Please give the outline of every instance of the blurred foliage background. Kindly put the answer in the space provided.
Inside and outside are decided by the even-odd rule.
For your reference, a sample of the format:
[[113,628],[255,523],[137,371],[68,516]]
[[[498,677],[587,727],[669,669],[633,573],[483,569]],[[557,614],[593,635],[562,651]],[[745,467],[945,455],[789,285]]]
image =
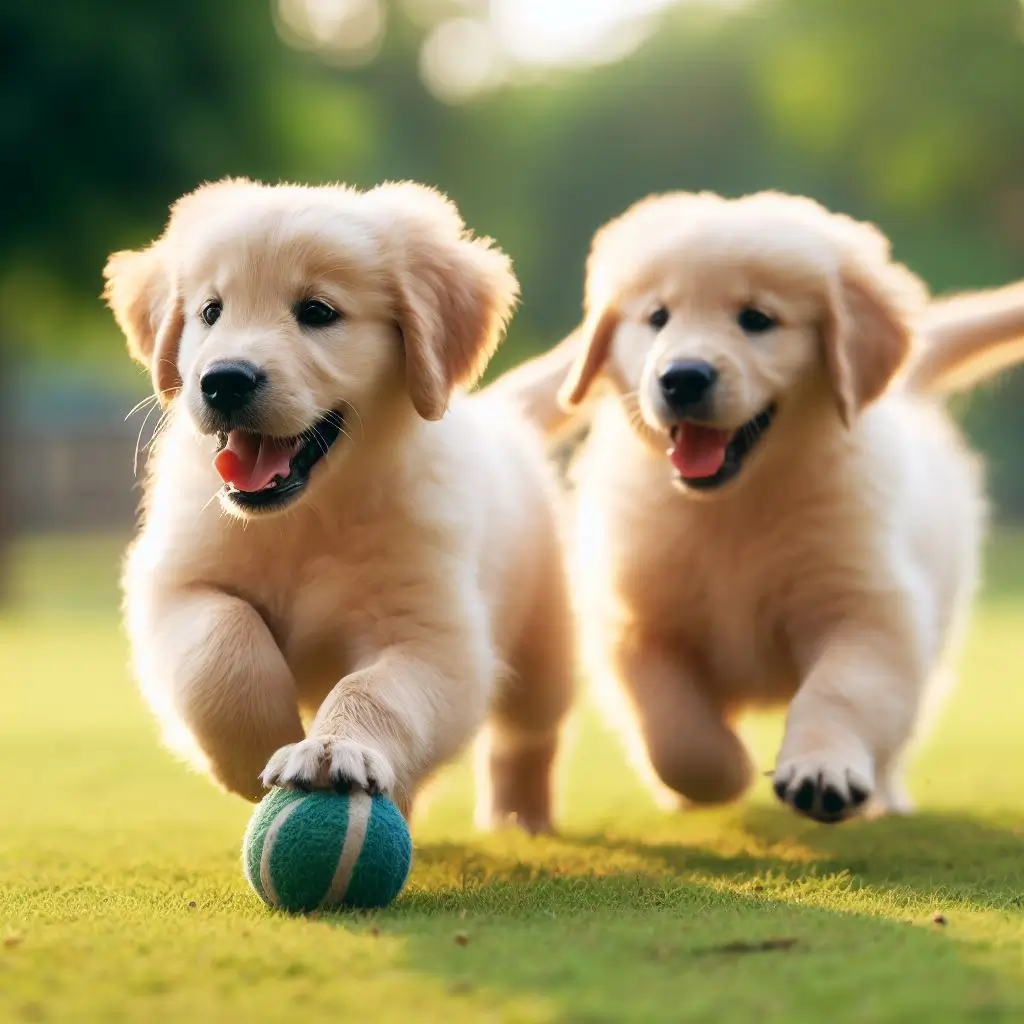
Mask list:
[[[578,317],[584,256],[594,228],[648,191],[709,188],[732,195],[769,187],[807,194],[849,214],[876,221],[894,240],[895,252],[939,291],[1000,284],[1024,274],[1024,10],[1019,0],[295,0],[184,0],[145,4],[133,0],[6,0],[0,7],[0,332],[7,352],[45,381],[75,366],[141,395],[145,382],[130,366],[110,316],[98,300],[104,259],[111,250],[145,243],[161,230],[169,202],[204,180],[227,174],[368,186],[385,178],[412,178],[435,184],[454,198],[475,230],[495,236],[515,260],[525,298],[494,371],[553,343]],[[992,486],[1003,518],[1024,518],[1024,375],[1016,374],[969,400],[961,410],[973,439],[990,455]],[[32,385],[20,385],[19,408],[32,405]]]

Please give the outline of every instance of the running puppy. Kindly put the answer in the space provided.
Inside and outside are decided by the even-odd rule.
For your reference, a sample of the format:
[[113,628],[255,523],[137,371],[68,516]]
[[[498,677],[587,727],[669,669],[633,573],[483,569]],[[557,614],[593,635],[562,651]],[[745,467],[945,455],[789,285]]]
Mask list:
[[676,193],[644,199],[596,234],[589,260],[584,321],[558,348],[508,375],[494,386],[551,434],[559,431],[600,380],[605,396],[594,403],[591,434],[576,468],[574,579],[586,665],[643,770],[660,790],[700,805],[737,799],[752,782],[752,764],[733,727],[737,714],[754,705],[788,705],[788,720],[773,774],[778,797],[819,822],[843,821],[870,801],[877,812],[908,810],[900,766],[930,688],[947,666],[975,588],[985,516],[980,467],[935,395],[1018,359],[1024,348],[1024,287],[929,305],[923,283],[891,258],[888,241],[873,227],[830,213],[810,200],[768,192],[730,201],[710,194]]
[[508,259],[486,240],[472,239],[452,203],[424,186],[393,183],[362,193],[346,188],[265,187],[242,179],[202,187],[174,205],[165,233],[145,251],[117,253],[106,266],[107,296],[134,357],[149,367],[166,416],[150,465],[142,530],[131,550],[124,577],[125,607],[136,676],[170,743],[229,790],[256,801],[266,786],[359,788],[390,793],[407,816],[419,785],[487,723],[481,819],[495,823],[513,818],[530,831],[550,828],[550,774],[562,718],[570,700],[572,633],[548,476],[539,440],[501,401],[455,394],[475,381],[498,343],[518,290]]

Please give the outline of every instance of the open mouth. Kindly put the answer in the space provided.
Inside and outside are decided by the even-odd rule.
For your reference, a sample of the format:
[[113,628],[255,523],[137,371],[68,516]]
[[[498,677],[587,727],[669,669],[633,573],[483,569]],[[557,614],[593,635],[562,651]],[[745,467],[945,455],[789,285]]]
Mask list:
[[236,506],[246,511],[267,511],[281,508],[295,500],[306,488],[313,468],[323,459],[342,433],[343,417],[340,412],[330,412],[299,435],[285,438],[238,429],[218,435],[218,449],[214,459],[214,466],[224,482],[224,495]]
[[668,451],[669,458],[680,480],[690,489],[708,491],[714,490],[735,478],[749,453],[755,448],[770,426],[776,413],[776,405],[773,403],[735,430],[724,430],[690,421],[682,421],[671,428],[672,444]]

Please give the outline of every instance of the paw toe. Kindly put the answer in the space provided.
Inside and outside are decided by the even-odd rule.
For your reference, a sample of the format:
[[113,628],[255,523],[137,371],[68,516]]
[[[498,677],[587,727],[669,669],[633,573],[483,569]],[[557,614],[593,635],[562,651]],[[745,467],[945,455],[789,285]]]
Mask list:
[[311,789],[319,784],[325,754],[324,745],[314,740],[307,740],[294,746],[285,770],[285,779],[288,784],[300,789]]
[[330,754],[331,758],[330,781],[332,787],[338,792],[347,793],[354,789],[362,789],[373,795],[390,792],[394,788],[395,780],[394,772],[385,759],[374,751],[352,743],[337,742],[332,744]]
[[282,784],[282,780],[291,750],[290,746],[279,749],[273,754],[260,777],[265,789]]
[[853,807],[859,807],[866,802],[870,794],[868,790],[855,783],[851,782],[849,786],[850,796],[850,801]]
[[371,793],[375,794],[389,792],[395,788],[395,775],[390,765],[382,758],[374,752],[367,752],[364,759],[364,769],[367,781],[367,786]]

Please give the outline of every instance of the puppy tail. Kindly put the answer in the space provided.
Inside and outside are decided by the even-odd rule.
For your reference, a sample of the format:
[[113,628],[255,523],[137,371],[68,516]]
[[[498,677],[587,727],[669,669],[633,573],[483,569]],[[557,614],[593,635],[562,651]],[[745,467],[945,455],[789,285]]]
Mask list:
[[998,289],[960,295],[935,301],[927,307],[919,324],[921,342],[907,371],[905,387],[918,393],[947,394],[968,389],[988,378],[1024,360],[1024,281]]
[[514,408],[546,438],[551,441],[559,440],[589,419],[586,405],[566,411],[559,400],[559,392],[584,344],[579,332],[573,332],[550,350],[517,366],[480,391],[481,396],[491,396]]

